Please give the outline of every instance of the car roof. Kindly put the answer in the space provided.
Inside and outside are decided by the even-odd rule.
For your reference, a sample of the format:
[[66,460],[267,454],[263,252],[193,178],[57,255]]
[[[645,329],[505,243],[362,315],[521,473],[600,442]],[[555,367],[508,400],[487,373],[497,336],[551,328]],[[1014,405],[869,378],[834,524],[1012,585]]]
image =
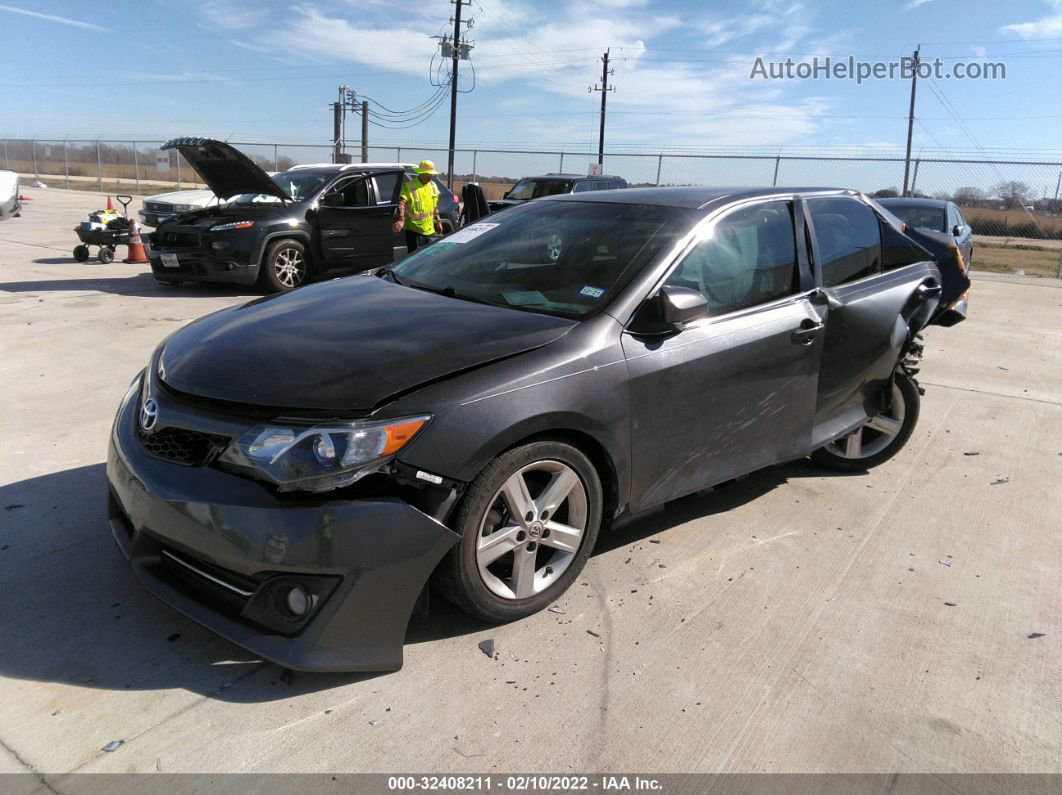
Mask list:
[[929,198],[905,197],[883,197],[885,198],[873,199],[884,206],[896,205],[901,206],[917,206],[945,208],[952,203],[948,200],[935,199]]
[[712,205],[718,205],[740,200],[764,197],[821,194],[853,195],[858,192],[849,189],[821,187],[724,188],[718,187],[637,187],[619,191],[598,191],[543,197],[535,201],[583,201],[640,204],[678,207],[692,209],[704,209]]
[[287,171],[312,171],[320,173],[327,173],[354,172],[384,170],[413,169],[415,164],[407,163],[362,163],[342,164],[320,163],[318,164],[307,164],[291,166]]

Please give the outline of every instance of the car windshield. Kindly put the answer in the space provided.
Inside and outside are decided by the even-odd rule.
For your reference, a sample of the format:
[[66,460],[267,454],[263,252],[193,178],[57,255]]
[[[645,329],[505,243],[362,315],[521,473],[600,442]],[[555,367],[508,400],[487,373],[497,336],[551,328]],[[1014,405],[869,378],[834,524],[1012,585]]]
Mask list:
[[399,283],[460,298],[523,310],[577,319],[587,317],[604,307],[632,278],[692,225],[694,212],[679,208],[619,203],[566,201],[535,203],[488,217],[412,254],[391,270]]
[[944,208],[924,205],[900,204],[885,204],[884,206],[894,215],[911,226],[938,232],[946,231],[946,218]]
[[[310,199],[323,187],[332,175],[303,171],[277,173],[271,179],[297,202]],[[267,194],[257,193],[246,193],[239,196],[234,200],[236,204],[267,203],[272,203],[280,201],[278,197]]]
[[508,193],[507,198],[517,200],[527,200],[572,192],[572,180],[546,179],[522,179]]

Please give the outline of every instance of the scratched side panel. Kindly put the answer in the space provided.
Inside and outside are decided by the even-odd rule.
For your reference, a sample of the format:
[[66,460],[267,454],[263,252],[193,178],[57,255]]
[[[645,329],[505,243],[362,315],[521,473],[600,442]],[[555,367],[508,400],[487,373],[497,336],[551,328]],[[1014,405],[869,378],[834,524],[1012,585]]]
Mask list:
[[631,504],[636,511],[769,465],[807,455],[811,449],[811,422],[815,402],[821,337],[815,337],[810,344],[796,344],[791,337],[804,321],[818,322],[818,316],[808,300],[800,296],[786,302],[715,321],[703,321],[667,338],[624,335],[623,343],[630,373],[633,466]]

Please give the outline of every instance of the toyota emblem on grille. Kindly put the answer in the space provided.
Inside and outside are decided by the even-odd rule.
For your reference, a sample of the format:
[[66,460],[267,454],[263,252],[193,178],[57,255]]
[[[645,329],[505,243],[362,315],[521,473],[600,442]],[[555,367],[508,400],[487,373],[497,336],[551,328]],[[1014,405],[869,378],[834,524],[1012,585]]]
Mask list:
[[157,423],[159,411],[157,403],[152,399],[149,398],[142,403],[139,418],[141,428],[145,431],[150,431]]

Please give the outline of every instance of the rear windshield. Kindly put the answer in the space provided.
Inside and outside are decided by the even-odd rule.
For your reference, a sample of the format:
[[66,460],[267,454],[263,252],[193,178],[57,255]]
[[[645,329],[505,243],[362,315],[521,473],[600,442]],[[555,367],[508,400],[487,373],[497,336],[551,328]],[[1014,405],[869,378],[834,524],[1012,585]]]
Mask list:
[[[282,172],[273,176],[272,180],[292,197],[294,201],[305,201],[310,199],[320,191],[334,174],[325,174],[303,171]],[[279,198],[268,194],[254,193],[246,193],[234,198],[236,204],[265,203],[279,202]]]
[[890,212],[901,220],[913,227],[925,229],[932,231],[942,232],[947,230],[945,209],[941,207],[909,204],[905,203],[896,205],[882,202],[883,206]]
[[500,306],[576,319],[587,317],[603,308],[631,279],[692,226],[695,212],[679,208],[603,202],[534,202],[485,219],[417,251],[392,269],[400,284]]
[[540,179],[525,179],[518,182],[508,193],[508,198],[518,200],[527,200],[560,194],[570,193],[572,189],[572,180]]

